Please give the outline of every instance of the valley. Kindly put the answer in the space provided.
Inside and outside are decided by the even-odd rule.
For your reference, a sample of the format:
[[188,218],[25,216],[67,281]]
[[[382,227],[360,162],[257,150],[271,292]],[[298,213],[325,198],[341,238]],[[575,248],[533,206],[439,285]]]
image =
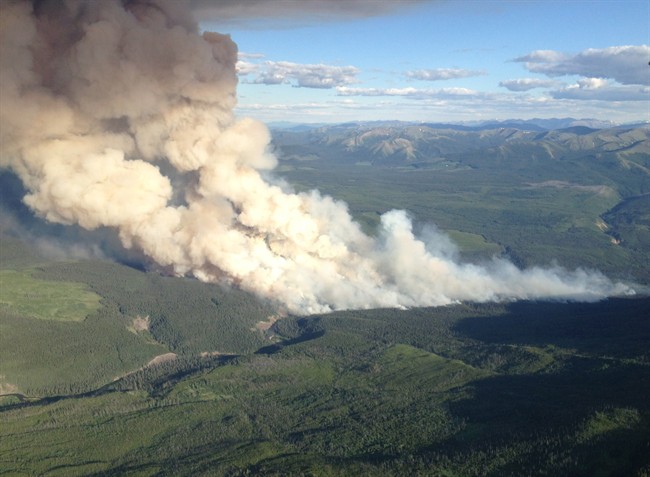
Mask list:
[[[545,265],[554,260],[568,268],[580,267],[595,268],[615,277],[628,277],[647,284],[649,279],[647,211],[650,206],[650,130],[647,126],[598,130],[578,127],[540,132],[540,126],[526,126],[534,131],[502,128],[469,130],[465,127],[400,124],[385,125],[353,124],[318,128],[274,131],[274,144],[280,157],[279,172],[302,191],[315,188],[347,203],[353,215],[371,232],[376,228],[380,214],[395,208],[408,210],[420,226],[432,224],[452,235],[472,234],[480,239],[472,241],[479,249],[464,248],[467,258],[480,257],[483,240],[490,244],[482,258],[492,256],[497,248],[520,266]],[[409,144],[408,150],[386,148],[395,142]]]

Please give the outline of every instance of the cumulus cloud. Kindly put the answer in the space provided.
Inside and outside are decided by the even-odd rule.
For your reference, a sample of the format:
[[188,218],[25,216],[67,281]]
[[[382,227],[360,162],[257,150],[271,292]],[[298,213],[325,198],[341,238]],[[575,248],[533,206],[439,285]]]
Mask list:
[[528,91],[532,89],[541,88],[547,88],[556,87],[559,83],[553,80],[549,80],[530,78],[519,78],[521,79],[516,79],[501,81],[498,86],[504,87],[511,91],[519,92],[524,91]]
[[650,58],[650,46],[644,45],[637,46],[614,46],[602,49],[587,49],[576,54],[570,54],[549,50],[540,50],[534,51],[529,54],[515,59],[516,62],[522,62],[529,71],[553,77],[572,75],[577,75],[592,78],[608,78],[627,85],[650,85],[650,75],[648,65]]
[[[259,65],[245,60],[246,59],[240,59],[236,65],[236,71],[239,76],[244,76],[257,73],[259,70]],[[238,58],[242,58],[241,54]]]
[[622,86],[612,85],[609,81],[599,78],[587,78],[576,81],[576,83],[557,90],[551,91],[552,98],[561,99],[593,100],[606,101],[639,101],[650,100],[650,87],[635,85]]
[[302,64],[284,61],[267,61],[260,64],[243,61],[239,61],[238,70],[241,77],[252,76],[252,78],[242,80],[249,83],[270,85],[289,84],[300,87],[328,89],[357,82],[356,75],[360,72],[355,66],[339,66],[320,64]]
[[479,76],[488,74],[484,71],[462,69],[458,68],[439,68],[435,69],[426,69],[414,70],[406,72],[405,76],[410,79],[429,81],[437,81],[463,78]]
[[[507,261],[496,259],[486,266],[456,262],[448,240],[432,232],[425,241],[415,236],[407,213],[395,210],[382,215],[378,237],[367,236],[352,219],[345,204],[314,191],[297,193],[271,175],[278,160],[269,151],[270,133],[259,121],[235,118],[237,50],[229,36],[206,32],[201,35],[182,3],[169,0],[81,0],[74,2],[41,0],[35,10],[31,1],[0,2],[0,166],[14,171],[28,192],[23,200],[35,214],[51,222],[94,230],[109,228],[117,233],[123,247],[140,251],[167,271],[204,280],[237,285],[299,314],[350,308],[431,306],[466,300],[482,301],[542,298],[596,300],[608,295],[632,292],[626,285],[612,282],[599,273],[548,268],[519,269]],[[278,77],[289,77],[313,85],[324,85],[320,67],[313,80],[300,68],[288,67]],[[449,89],[434,94],[465,95],[473,92]]]

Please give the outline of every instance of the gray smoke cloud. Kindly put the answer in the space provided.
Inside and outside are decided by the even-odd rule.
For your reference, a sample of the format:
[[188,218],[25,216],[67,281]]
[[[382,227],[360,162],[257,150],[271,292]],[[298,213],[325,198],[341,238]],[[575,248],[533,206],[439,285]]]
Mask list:
[[171,0],[76,0],[35,2],[2,0],[0,18],[0,165],[18,174],[28,192],[23,200],[37,215],[57,224],[75,224],[89,230],[108,227],[116,230],[123,246],[141,251],[164,268],[205,281],[231,283],[286,306],[291,312],[310,313],[349,308],[443,305],[462,300],[489,300],[543,298],[594,300],[632,290],[597,273],[537,268],[522,271],[503,259],[486,266],[458,263],[447,241],[434,234],[426,242],[415,237],[407,213],[393,210],[382,217],[379,237],[365,235],[342,203],[316,192],[296,193],[270,175],[277,162],[268,147],[270,136],[266,126],[254,120],[235,118],[237,47],[227,35],[200,32],[184,3]]

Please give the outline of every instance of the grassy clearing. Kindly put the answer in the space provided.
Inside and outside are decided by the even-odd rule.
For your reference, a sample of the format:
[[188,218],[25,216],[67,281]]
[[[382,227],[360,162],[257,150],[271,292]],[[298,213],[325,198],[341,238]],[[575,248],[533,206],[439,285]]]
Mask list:
[[446,230],[445,232],[458,247],[463,254],[470,255],[474,255],[474,254],[483,256],[498,255],[502,252],[502,247],[495,243],[487,241],[482,235],[478,234],[465,232],[457,230]]
[[629,430],[639,425],[641,420],[638,410],[625,408],[614,408],[596,412],[586,420],[576,436],[578,442],[584,442],[601,437],[613,431],[622,430]]
[[95,312],[101,307],[101,296],[89,291],[86,285],[79,283],[59,282],[40,280],[33,277],[30,270],[17,271],[13,270],[0,270],[0,307],[12,313],[45,320],[66,321],[82,321]]

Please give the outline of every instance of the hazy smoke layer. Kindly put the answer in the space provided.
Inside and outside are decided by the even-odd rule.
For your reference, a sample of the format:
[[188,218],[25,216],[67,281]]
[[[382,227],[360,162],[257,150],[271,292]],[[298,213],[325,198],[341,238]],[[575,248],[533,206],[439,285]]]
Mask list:
[[264,125],[249,119],[236,120],[232,112],[236,99],[236,47],[229,37],[213,33],[201,34],[181,3],[171,0],[113,1],[0,1],[0,146],[1,164],[17,173],[30,193],[23,200],[34,212],[50,221],[93,229],[103,226],[115,227],[125,248],[137,247],[163,267],[208,281],[228,281],[285,305],[291,311],[304,313],[350,308],[440,305],[459,300],[490,300],[543,297],[593,299],[628,291],[598,274],[545,269],[519,270],[507,261],[494,261],[488,268],[454,262],[444,239],[418,240],[404,211],[384,214],[379,238],[368,237],[351,218],[344,204],[315,192],[297,194],[267,177],[277,160],[266,151],[270,135]]

